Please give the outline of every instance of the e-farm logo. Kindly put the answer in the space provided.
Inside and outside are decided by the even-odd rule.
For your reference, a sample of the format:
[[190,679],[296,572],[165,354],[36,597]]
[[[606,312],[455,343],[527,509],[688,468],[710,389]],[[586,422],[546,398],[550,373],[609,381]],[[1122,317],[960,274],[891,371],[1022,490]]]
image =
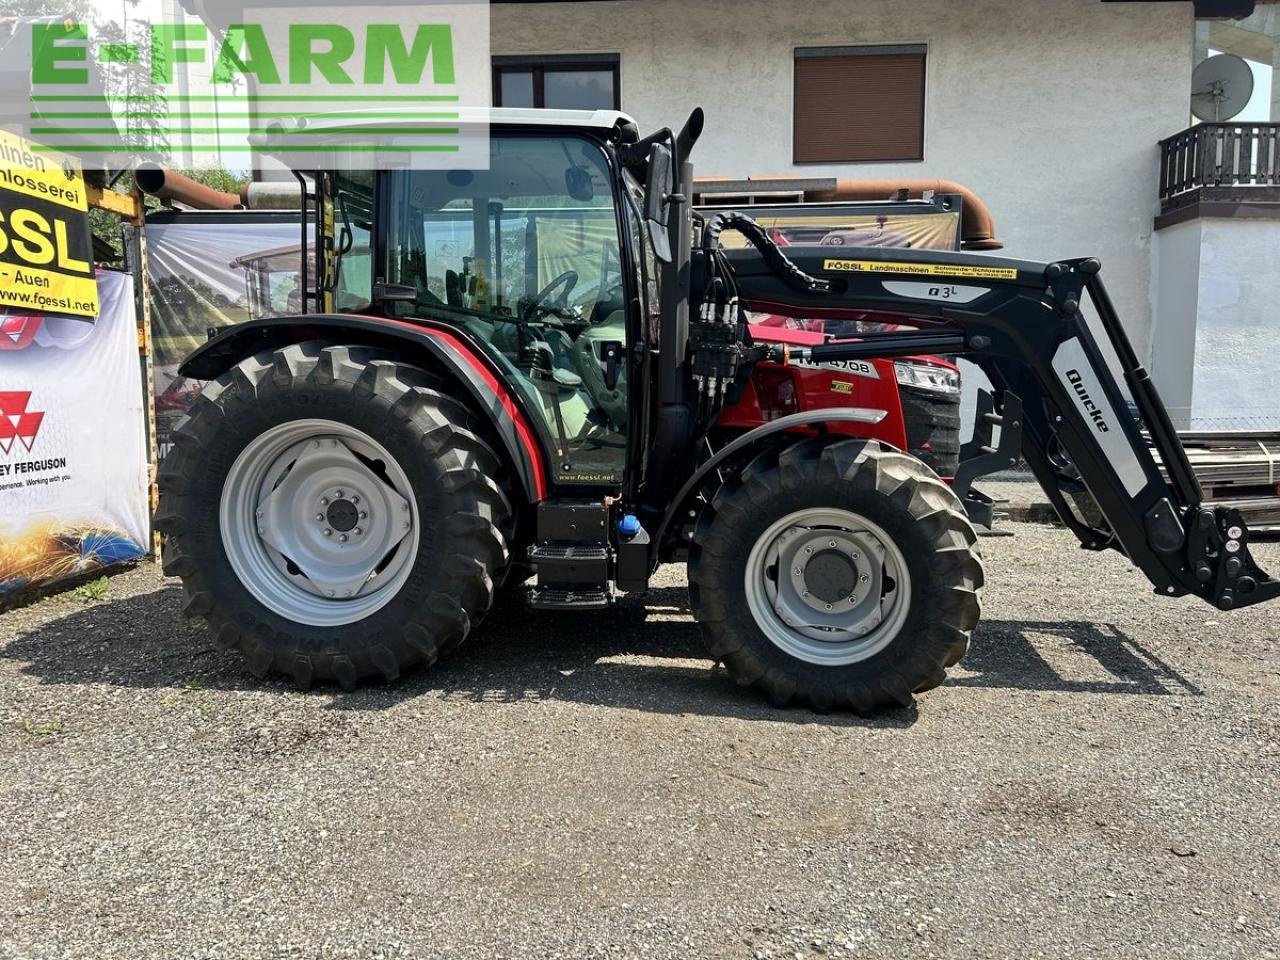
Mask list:
[[488,2],[463,0],[398,6],[344,8],[340,19],[324,6],[233,10],[234,22],[219,22],[215,13],[202,20],[136,20],[127,24],[52,20],[31,23],[31,118],[22,134],[42,148],[77,155],[90,167],[109,166],[119,155],[184,167],[248,167],[267,154],[294,168],[405,166],[434,167],[475,166],[477,132],[487,151],[487,129],[467,130],[461,114],[466,105],[488,102]]

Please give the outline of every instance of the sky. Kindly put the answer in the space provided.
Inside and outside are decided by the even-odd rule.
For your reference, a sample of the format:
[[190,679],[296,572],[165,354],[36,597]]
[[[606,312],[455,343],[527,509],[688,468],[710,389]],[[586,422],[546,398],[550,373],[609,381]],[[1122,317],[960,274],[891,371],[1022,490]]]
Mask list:
[[[1252,96],[1242,111],[1231,119],[1240,122],[1267,122],[1271,120],[1271,94],[1273,78],[1273,67],[1269,65],[1242,57],[1250,68],[1254,81]],[[1211,48],[1207,52],[1211,56],[1222,52]]]

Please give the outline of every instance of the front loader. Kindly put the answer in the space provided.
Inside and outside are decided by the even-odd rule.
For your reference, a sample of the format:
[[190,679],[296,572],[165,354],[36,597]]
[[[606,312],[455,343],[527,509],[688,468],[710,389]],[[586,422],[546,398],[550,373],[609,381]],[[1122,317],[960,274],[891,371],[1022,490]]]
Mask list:
[[[1275,598],[1280,586],[1252,561],[1247,526],[1234,510],[1207,506],[1159,397],[1130,346],[1091,258],[1038,263],[964,252],[799,245],[784,250],[742,214],[696,215],[689,204],[700,111],[679,131],[641,137],[627,116],[610,112],[489,110],[462,118],[489,124],[490,164],[485,170],[347,169],[352,120],[313,118],[308,129],[332,122],[332,163],[298,176],[316,210],[303,220],[304,315],[258,319],[224,330],[184,362],[181,375],[208,381],[162,466],[160,513],[166,571],[183,579],[187,612],[207,618],[220,644],[240,650],[254,674],[287,673],[302,687],[333,679],[345,688],[435,662],[464,641],[502,593],[521,592],[534,610],[603,610],[623,591],[643,590],[660,562],[687,562],[691,607],[716,661],[776,702],[869,713],[936,685],[963,655],[978,617],[983,570],[968,512],[983,509],[972,480],[1023,456],[1083,547],[1124,553],[1163,595],[1194,594],[1224,610]],[[979,449],[948,485],[925,462],[876,437],[888,412],[876,385],[896,363],[959,355],[981,366],[994,387],[977,432]],[[790,343],[753,336],[746,311],[839,321],[892,317],[891,331]],[[723,230],[739,230],[751,245],[730,251],[719,242]],[[1118,380],[1098,344],[1101,337],[1118,357]]]

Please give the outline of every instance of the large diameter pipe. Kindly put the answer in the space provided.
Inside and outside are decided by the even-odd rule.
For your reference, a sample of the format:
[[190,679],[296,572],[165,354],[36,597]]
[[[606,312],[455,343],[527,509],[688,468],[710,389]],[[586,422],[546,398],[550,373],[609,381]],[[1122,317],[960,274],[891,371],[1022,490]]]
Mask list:
[[166,200],[176,200],[195,209],[206,210],[231,210],[241,206],[240,196],[217,190],[200,183],[182,174],[153,163],[142,163],[135,171],[135,182],[142,192]]
[[240,203],[247,208],[257,210],[298,210],[301,206],[301,186],[296,180],[284,181],[271,180],[269,181],[252,181],[246,184],[240,189],[239,196]]
[[1003,243],[996,239],[994,221],[989,210],[979,197],[969,188],[953,181],[937,179],[885,179],[869,180],[839,179],[834,190],[812,194],[808,199],[821,201],[858,200],[882,200],[906,190],[908,198],[920,198],[925,192],[959,194],[963,199],[961,230],[962,245],[965,249],[980,250],[1003,249]]

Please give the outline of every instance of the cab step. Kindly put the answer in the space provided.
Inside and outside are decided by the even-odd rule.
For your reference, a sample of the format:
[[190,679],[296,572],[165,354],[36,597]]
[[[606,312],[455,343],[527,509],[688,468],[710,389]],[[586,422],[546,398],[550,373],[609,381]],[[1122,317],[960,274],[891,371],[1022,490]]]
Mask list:
[[615,559],[608,535],[609,509],[604,502],[577,500],[555,500],[539,503],[537,517],[537,539],[528,549],[528,558],[536,573],[536,582],[528,588],[527,596],[529,607],[541,610],[594,610],[608,607],[614,599],[613,568]]
[[539,543],[529,547],[529,559],[534,562],[596,562],[608,560],[609,555],[608,549],[605,545],[583,544],[572,545],[548,543]]

